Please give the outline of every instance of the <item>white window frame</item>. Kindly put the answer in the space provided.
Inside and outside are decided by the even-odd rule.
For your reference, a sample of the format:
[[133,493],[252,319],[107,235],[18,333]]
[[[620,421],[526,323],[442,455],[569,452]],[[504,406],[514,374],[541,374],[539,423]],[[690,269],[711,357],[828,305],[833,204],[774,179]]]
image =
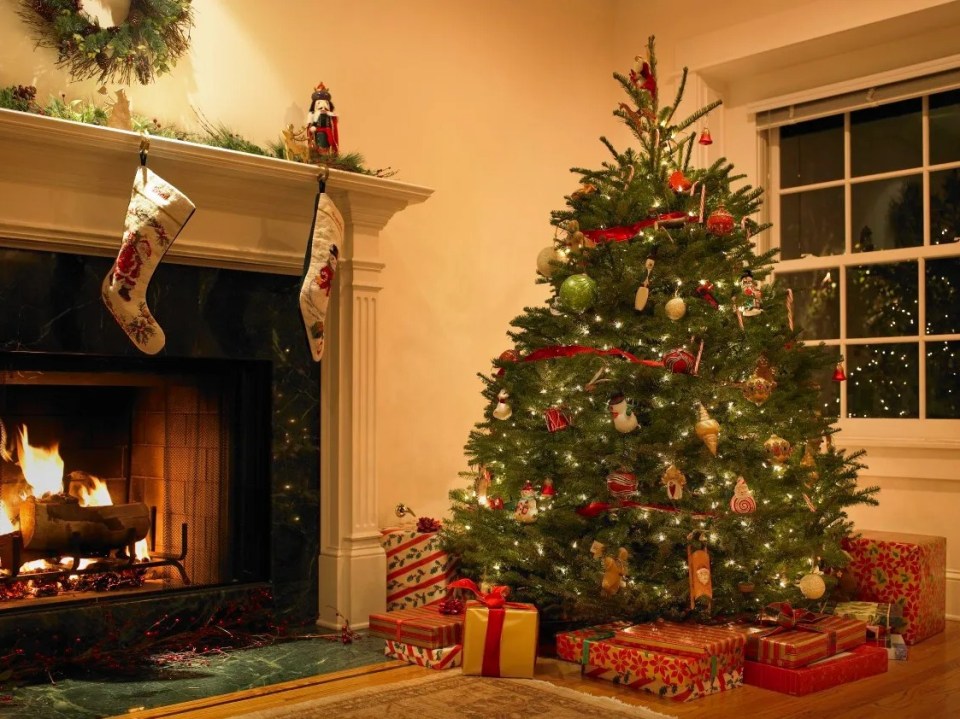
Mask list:
[[[844,253],[819,257],[809,256],[776,262],[774,272],[803,272],[839,268],[839,339],[812,340],[835,348],[846,357],[849,346],[901,343],[915,343],[918,351],[918,382],[919,418],[848,418],[848,382],[841,383],[839,427],[857,438],[879,440],[888,446],[914,447],[921,443],[924,447],[957,448],[957,439],[960,435],[960,419],[927,419],[926,348],[928,342],[959,341],[960,334],[926,334],[925,277],[927,260],[948,257],[960,257],[960,242],[937,245],[930,244],[930,173],[960,168],[960,161],[929,166],[929,96],[955,87],[948,86],[941,88],[926,88],[922,93],[922,138],[923,164],[919,167],[851,178],[851,153],[850,132],[851,112],[860,107],[838,108],[804,117],[797,121],[844,114],[844,176],[838,180],[780,189],[779,128],[784,122],[759,130],[758,161],[766,189],[765,219],[773,223],[773,228],[761,242],[761,250],[780,246],[780,198],[784,195],[820,189],[842,187],[844,191]],[[857,338],[847,338],[847,304],[846,275],[849,267],[886,263],[916,261],[918,276],[918,296],[917,335]],[[852,248],[852,187],[858,183],[921,175],[923,194],[923,245],[916,247],[853,253]],[[902,94],[890,100],[907,99]],[[851,367],[845,364],[849,376]],[[863,94],[869,99],[871,91]]]

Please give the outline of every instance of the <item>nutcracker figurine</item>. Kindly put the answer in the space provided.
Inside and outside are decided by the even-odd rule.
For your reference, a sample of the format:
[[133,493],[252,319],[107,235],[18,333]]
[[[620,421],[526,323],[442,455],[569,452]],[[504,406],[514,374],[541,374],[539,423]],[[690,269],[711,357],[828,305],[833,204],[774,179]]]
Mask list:
[[318,161],[322,156],[339,154],[338,120],[330,92],[321,81],[312,94],[307,126],[308,142],[312,161]]

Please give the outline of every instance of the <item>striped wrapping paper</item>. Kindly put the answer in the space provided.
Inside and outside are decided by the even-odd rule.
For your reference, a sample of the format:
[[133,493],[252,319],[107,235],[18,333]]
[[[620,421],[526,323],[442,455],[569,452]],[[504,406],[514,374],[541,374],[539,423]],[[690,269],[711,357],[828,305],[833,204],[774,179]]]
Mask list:
[[428,649],[438,649],[462,643],[463,614],[455,615],[440,615],[438,603],[424,607],[419,607],[394,611],[381,614],[370,614],[369,619],[368,635],[405,643]]
[[659,621],[622,628],[616,631],[616,641],[621,644],[629,644],[643,649],[698,659],[704,671],[714,675],[742,671],[745,659],[745,637],[742,633],[726,627],[716,627]]
[[850,650],[864,644],[866,640],[866,623],[856,619],[821,615],[806,625],[806,630],[784,630],[778,627],[761,626],[739,627],[746,635],[746,659],[785,668],[800,668],[840,652]]
[[386,640],[384,652],[387,657],[403,660],[416,665],[437,670],[453,668],[461,666],[463,660],[462,645],[458,644],[449,647],[433,648],[425,648],[393,640]]
[[442,549],[437,534],[420,532],[413,530],[390,529],[382,531],[380,541],[387,558],[387,611],[423,606],[443,598],[446,593],[446,586],[454,578],[456,560]]

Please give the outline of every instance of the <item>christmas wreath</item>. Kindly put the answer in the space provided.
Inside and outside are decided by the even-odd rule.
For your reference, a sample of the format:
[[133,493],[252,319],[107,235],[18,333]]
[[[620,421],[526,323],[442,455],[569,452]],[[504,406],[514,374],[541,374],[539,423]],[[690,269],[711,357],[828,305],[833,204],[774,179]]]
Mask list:
[[116,81],[129,85],[133,76],[142,84],[148,84],[158,76],[170,71],[189,46],[189,29],[193,24],[191,0],[131,0],[129,13],[125,21],[115,26],[103,27],[83,11],[81,0],[23,0],[19,13],[26,23],[34,28],[38,46],[54,48],[58,53],[57,67],[65,67],[75,79],[85,79],[97,76],[100,82]]

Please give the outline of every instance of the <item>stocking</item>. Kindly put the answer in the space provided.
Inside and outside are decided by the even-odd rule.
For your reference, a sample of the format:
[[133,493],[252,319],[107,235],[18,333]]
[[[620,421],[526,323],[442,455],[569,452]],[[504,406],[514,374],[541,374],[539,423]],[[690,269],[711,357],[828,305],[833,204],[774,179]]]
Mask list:
[[146,290],[153,275],[163,257],[195,210],[195,206],[185,195],[144,166],[137,170],[127,211],[122,242],[117,259],[102,284],[102,299],[118,323],[134,344],[144,353],[155,354],[165,346],[165,336],[146,304]]
[[343,241],[344,227],[342,216],[328,195],[322,190],[318,197],[317,209],[311,234],[306,253],[304,277],[300,292],[300,306],[310,348],[314,361],[320,361],[323,355],[325,321],[330,294],[339,256],[339,247]]

